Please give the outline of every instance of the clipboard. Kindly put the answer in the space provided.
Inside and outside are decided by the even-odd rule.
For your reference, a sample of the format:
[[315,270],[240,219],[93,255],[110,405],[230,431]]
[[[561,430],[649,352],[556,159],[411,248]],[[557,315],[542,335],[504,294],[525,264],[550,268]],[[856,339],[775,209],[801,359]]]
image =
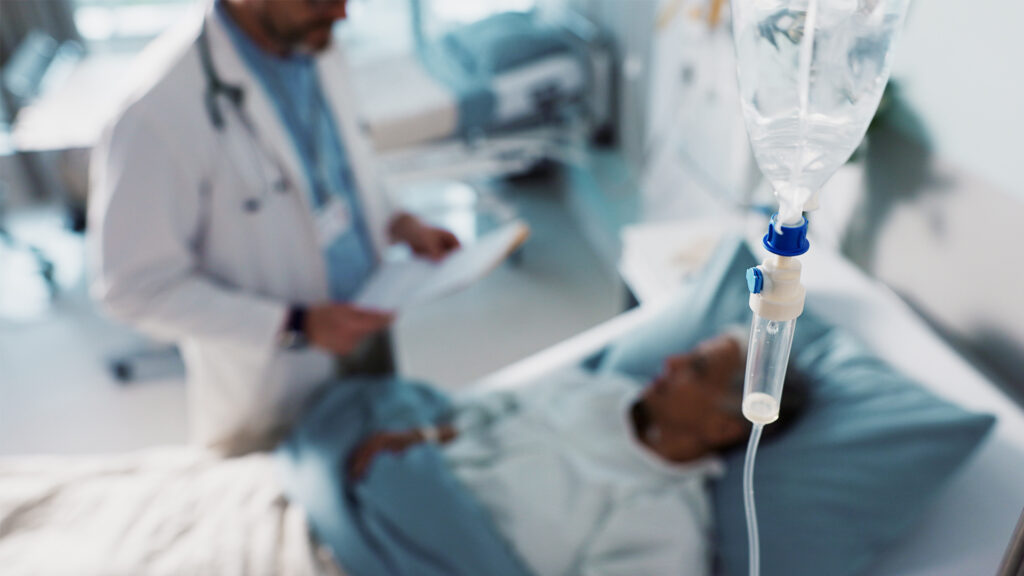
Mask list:
[[461,247],[448,255],[443,261],[435,262],[421,258],[414,258],[398,261],[386,262],[369,278],[352,303],[360,307],[377,310],[395,312],[460,291],[486,276],[526,241],[530,232],[529,227],[522,220],[516,220],[486,234],[470,245]]

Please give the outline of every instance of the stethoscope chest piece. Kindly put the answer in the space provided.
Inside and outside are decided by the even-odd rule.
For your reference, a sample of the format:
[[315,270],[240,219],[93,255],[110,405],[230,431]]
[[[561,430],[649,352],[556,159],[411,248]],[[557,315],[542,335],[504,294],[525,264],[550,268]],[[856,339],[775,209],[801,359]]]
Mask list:
[[[254,213],[260,211],[263,205],[263,199],[255,197],[244,199],[243,206],[244,210],[248,213]],[[288,179],[283,177],[274,182],[273,187],[273,191],[283,196],[289,194],[290,186]]]

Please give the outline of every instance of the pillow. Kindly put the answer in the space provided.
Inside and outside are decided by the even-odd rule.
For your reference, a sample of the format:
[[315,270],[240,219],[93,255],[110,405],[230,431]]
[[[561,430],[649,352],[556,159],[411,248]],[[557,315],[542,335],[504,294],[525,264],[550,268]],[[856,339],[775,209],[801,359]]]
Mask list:
[[[760,446],[756,462],[755,487],[761,546],[761,572],[766,576],[847,576],[863,573],[882,552],[909,531],[934,495],[980,443],[995,422],[993,416],[968,412],[939,398],[884,363],[843,329],[826,324],[807,309],[798,321],[790,365],[808,381],[809,399],[805,413],[786,433]],[[667,313],[615,344],[605,356],[600,369],[622,371],[645,379],[658,372],[665,356],[682,351],[733,322],[750,320],[743,270],[756,261],[744,243],[730,240],[716,255],[719,260],[704,272],[691,298],[682,299]],[[725,455],[728,472],[711,486],[716,522],[717,553],[720,571],[731,576],[746,575],[748,547],[742,492],[744,447]]]
[[645,382],[652,379],[660,373],[665,358],[689,349],[701,341],[715,335],[723,327],[732,324],[750,324],[751,314],[748,304],[749,294],[745,278],[745,269],[758,264],[741,239],[731,238],[722,241],[708,261],[696,284],[688,294],[669,304],[658,318],[633,330],[617,340],[604,354],[599,366],[600,370],[611,370],[633,376]]

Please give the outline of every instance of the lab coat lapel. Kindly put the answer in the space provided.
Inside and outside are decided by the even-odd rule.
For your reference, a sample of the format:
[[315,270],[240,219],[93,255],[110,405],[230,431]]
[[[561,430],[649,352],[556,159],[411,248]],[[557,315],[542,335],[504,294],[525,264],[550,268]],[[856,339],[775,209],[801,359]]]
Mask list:
[[[309,184],[302,168],[301,161],[292,139],[260,82],[250,71],[238,53],[224,25],[215,12],[211,3],[206,19],[213,61],[218,73],[226,83],[237,85],[244,90],[244,109],[258,136],[273,152],[282,163],[287,176],[299,192],[300,200],[307,209],[308,213],[312,214]],[[312,219],[310,225],[312,231]]]
[[[378,256],[388,244],[386,229],[391,210],[384,191],[378,185],[374,163],[358,124],[355,100],[348,84],[350,78],[347,63],[340,47],[336,44],[317,60],[317,67],[325,97],[332,110],[339,133],[343,140],[356,181],[357,189]],[[300,199],[312,215],[311,194],[297,150],[284,125],[259,80],[252,75],[236,50],[222,23],[215,13],[211,4],[206,16],[214,62],[219,73],[226,82],[241,86],[245,92],[245,106],[258,134],[279,155],[289,178],[301,192]]]

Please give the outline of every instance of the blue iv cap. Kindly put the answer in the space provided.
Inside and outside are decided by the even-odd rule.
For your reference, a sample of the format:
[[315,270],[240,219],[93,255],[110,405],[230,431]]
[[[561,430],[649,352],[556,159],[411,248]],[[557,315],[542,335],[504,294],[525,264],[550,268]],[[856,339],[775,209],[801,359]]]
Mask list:
[[787,257],[800,256],[809,250],[810,245],[807,239],[808,221],[804,217],[798,226],[781,226],[781,233],[776,232],[775,224],[778,213],[772,216],[769,225],[768,232],[763,238],[763,244],[768,251],[774,254]]

